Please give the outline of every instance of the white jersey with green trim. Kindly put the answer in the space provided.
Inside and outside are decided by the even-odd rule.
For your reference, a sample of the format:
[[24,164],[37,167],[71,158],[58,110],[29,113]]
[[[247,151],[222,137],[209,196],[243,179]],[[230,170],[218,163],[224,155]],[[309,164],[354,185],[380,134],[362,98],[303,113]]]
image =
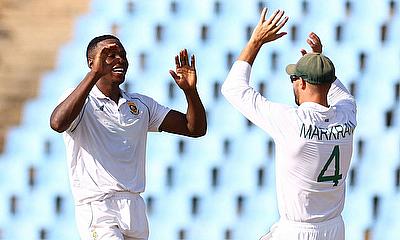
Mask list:
[[328,94],[328,108],[313,102],[306,102],[297,107],[271,102],[249,86],[251,67],[246,61],[236,61],[222,87],[222,92],[226,99],[247,118],[266,132],[274,139],[276,147],[276,184],[278,207],[281,218],[289,221],[315,223],[326,221],[340,215],[343,209],[345,196],[345,182],[349,168],[352,154],[353,134],[356,124],[356,106],[354,98],[338,79],[332,84]]

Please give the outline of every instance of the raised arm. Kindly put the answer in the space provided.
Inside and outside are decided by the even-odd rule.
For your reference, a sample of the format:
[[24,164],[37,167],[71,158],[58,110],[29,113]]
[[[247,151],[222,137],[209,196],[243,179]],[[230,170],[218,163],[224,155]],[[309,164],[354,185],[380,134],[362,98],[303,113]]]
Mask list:
[[117,63],[118,59],[112,59],[114,60],[107,59],[110,52],[118,46],[115,44],[110,44],[102,47],[97,53],[94,57],[93,61],[91,65],[91,69],[80,83],[71,94],[54,109],[51,115],[50,120],[50,125],[52,129],[56,131],[61,133],[68,129],[71,124],[77,117],[81,111],[84,105],[89,93],[98,80],[103,76],[108,73],[112,71],[112,67]]
[[229,74],[222,87],[222,92],[229,102],[231,102],[234,106],[234,102],[241,101],[236,99],[237,95],[244,95],[239,92],[246,91],[249,87],[249,82],[251,67],[261,47],[266,43],[277,39],[287,34],[286,32],[282,32],[278,33],[281,28],[285,25],[288,20],[287,16],[282,19],[285,11],[277,10],[267,21],[265,19],[268,9],[264,8],[259,21],[254,30],[250,39],[242,51],[236,62],[233,66]]
[[207,124],[205,110],[198,93],[196,85],[197,83],[197,77],[195,65],[195,58],[192,54],[190,64],[187,50],[183,49],[175,58],[176,72],[170,69],[170,73],[178,86],[183,90],[188,104],[186,114],[173,110],[168,113],[160,126],[160,130],[181,135],[193,137],[199,137],[205,135],[207,128]]
[[252,88],[249,83],[252,65],[262,45],[268,42],[278,39],[286,34],[286,32],[277,33],[284,26],[288,19],[288,17],[283,17],[284,11],[277,10],[267,21],[265,18],[267,11],[265,8],[262,12],[260,20],[255,28],[249,41],[242,51],[237,61],[233,65],[225,81],[222,86],[221,92],[230,104],[240,111],[244,116],[255,124],[274,136],[275,126],[274,121],[284,114],[274,114],[278,112],[283,112],[289,107],[279,104],[270,102],[258,92]]
[[264,8],[261,14],[260,20],[254,30],[251,37],[246,46],[242,51],[238,59],[238,60],[245,61],[252,65],[258,53],[261,48],[265,43],[273,41],[287,34],[286,32],[282,32],[278,33],[281,28],[285,25],[289,18],[286,16],[282,19],[284,15],[284,11],[280,10],[275,11],[273,15],[267,20],[265,19],[268,9]]
[[[346,101],[351,103],[355,108],[355,99],[341,82],[338,78],[332,84],[330,89],[328,93],[328,103],[329,105],[333,105],[340,104],[340,102]],[[320,39],[318,35],[313,32],[311,32],[308,37],[307,42],[311,48],[313,52],[318,53],[322,53],[322,49],[323,47]],[[300,51],[302,55],[304,55],[308,53],[305,49],[301,49]]]

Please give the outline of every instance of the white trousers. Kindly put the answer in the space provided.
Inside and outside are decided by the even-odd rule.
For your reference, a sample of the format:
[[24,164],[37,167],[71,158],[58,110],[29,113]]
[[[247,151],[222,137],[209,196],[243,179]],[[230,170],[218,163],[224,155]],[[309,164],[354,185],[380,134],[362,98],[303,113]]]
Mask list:
[[78,230],[82,240],[147,240],[149,235],[148,221],[147,220],[145,202],[139,194],[125,192],[111,194],[109,198],[101,201],[95,201],[88,204],[76,206],[75,209],[76,219]]
[[332,219],[324,222],[318,223],[306,223],[294,222],[282,220],[275,224],[271,227],[270,232],[263,236],[260,240],[344,240],[345,238],[344,222],[341,216]]

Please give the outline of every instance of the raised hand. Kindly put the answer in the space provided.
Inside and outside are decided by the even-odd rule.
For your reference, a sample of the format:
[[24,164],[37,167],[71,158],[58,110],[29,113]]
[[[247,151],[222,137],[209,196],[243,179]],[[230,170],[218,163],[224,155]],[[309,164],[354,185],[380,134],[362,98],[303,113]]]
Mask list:
[[176,72],[172,70],[169,71],[171,75],[177,84],[181,89],[185,91],[188,90],[192,90],[196,89],[197,78],[195,66],[195,59],[194,55],[191,56],[191,60],[189,64],[189,61],[188,54],[186,49],[180,51],[179,56],[177,55],[175,56]]
[[260,19],[254,30],[250,39],[247,44],[243,49],[241,53],[238,58],[238,60],[245,61],[252,65],[257,55],[263,44],[273,41],[287,34],[286,32],[279,32],[282,27],[286,24],[288,20],[287,16],[283,17],[285,12],[280,10],[275,11],[273,15],[266,21],[265,18],[267,13],[267,9],[265,7],[262,11]]
[[113,58],[111,57],[112,53],[113,52],[118,50],[118,45],[114,43],[115,44],[110,44],[102,46],[100,46],[101,48],[97,51],[95,57],[94,55],[93,61],[91,66],[91,70],[96,73],[96,74],[99,78],[112,72],[113,65],[114,66],[120,60],[117,58]]
[[[317,34],[316,34],[313,32],[311,32],[308,37],[307,42],[311,48],[313,53],[322,53],[322,46],[321,41]],[[303,56],[308,53],[307,52],[305,49],[301,49],[300,51]]]
[[267,8],[263,8],[260,19],[252,34],[251,39],[252,40],[258,43],[260,46],[268,42],[273,41],[287,34],[286,32],[282,32],[278,33],[281,28],[285,25],[288,20],[288,17],[286,16],[282,19],[284,15],[285,11],[279,10],[275,11],[273,15],[267,20],[265,19],[267,12]]

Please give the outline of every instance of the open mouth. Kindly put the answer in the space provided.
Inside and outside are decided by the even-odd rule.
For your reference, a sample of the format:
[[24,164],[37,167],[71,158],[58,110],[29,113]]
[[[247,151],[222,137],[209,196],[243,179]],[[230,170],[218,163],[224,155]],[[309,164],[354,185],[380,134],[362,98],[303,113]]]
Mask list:
[[113,73],[124,74],[125,74],[126,70],[122,67],[114,67],[112,70]]

